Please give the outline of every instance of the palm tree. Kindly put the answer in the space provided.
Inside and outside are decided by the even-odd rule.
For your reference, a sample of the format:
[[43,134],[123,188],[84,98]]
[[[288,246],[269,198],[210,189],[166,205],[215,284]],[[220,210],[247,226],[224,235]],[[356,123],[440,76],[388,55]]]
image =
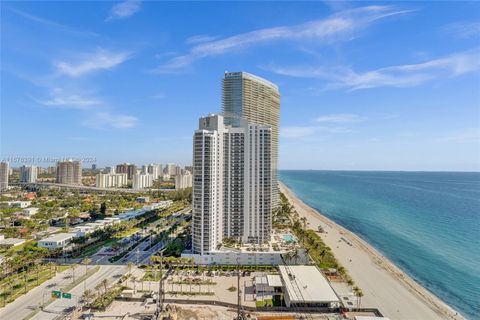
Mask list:
[[304,230],[306,230],[306,225],[307,227],[308,222],[306,217],[302,217],[301,219],[300,217],[300,221],[304,224],[303,225]]
[[360,289],[359,288],[356,294],[358,299],[357,300],[357,305],[358,303],[357,307],[360,308],[361,304],[361,299],[364,295],[362,290]]
[[86,290],[86,282],[87,276],[86,276],[88,269],[88,264],[91,263],[92,260],[88,258],[86,258],[82,260],[82,264],[84,264],[85,268],[85,272],[84,289],[84,293]]
[[347,281],[347,284],[351,287],[354,283],[352,279],[350,277]]
[[133,275],[131,275],[131,280],[133,283],[133,291],[135,295],[136,289],[136,284],[137,278]]
[[72,282],[75,282],[75,270],[77,266],[75,263],[71,265],[72,273]]
[[82,296],[82,298],[86,303],[86,305],[89,305],[91,301],[95,296],[94,292],[92,290],[88,289],[86,290],[85,290]]
[[130,275],[132,270],[133,264],[132,262],[128,262],[127,266],[128,270],[128,272]]
[[[51,262],[47,263],[48,268],[49,266],[50,273],[50,277],[54,277],[53,276],[56,275],[56,269],[55,263]],[[52,275],[52,268],[55,273],[54,275]]]
[[101,283],[101,284],[104,288],[104,294],[108,293],[107,292],[108,281],[107,279],[103,279]]
[[24,292],[26,295],[27,291],[27,270],[25,266],[24,268]]

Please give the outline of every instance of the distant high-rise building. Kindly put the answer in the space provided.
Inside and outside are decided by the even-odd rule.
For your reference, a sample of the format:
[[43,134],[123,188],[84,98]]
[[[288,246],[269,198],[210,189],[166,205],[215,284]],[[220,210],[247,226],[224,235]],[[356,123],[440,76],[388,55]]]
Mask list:
[[32,165],[33,166],[24,166],[20,167],[20,182],[23,183],[35,183],[37,179],[37,167]]
[[177,190],[181,190],[183,189],[192,187],[192,183],[193,179],[192,174],[188,171],[187,170],[184,174],[180,174],[175,176],[175,189]]
[[127,163],[123,163],[125,164],[120,164],[116,166],[116,168],[115,172],[118,173],[127,173],[128,179],[131,180],[136,173],[137,175],[137,169],[136,165]]
[[185,171],[189,171],[192,175],[193,173],[193,166],[186,166],[184,167]]
[[113,167],[108,167],[110,166],[106,167],[103,169],[103,173],[106,174],[114,174],[116,173],[115,170],[117,168]]
[[142,168],[142,174],[150,174],[152,175],[154,180],[159,179],[163,174],[162,169],[162,165],[158,164],[150,164],[146,165],[143,165]]
[[153,185],[153,176],[149,174],[137,174],[133,176],[133,180],[132,187],[134,189],[142,189],[150,187]]
[[47,168],[47,173],[50,174],[55,174],[56,172],[56,168],[55,166],[51,166]]
[[199,120],[199,128],[194,133],[193,151],[193,206],[192,231],[193,253],[204,254],[215,249],[222,241],[224,237],[232,237],[245,242],[263,243],[270,240],[272,212],[272,178],[271,161],[272,145],[271,141],[272,131],[270,126],[254,124],[242,119],[233,127],[225,125],[223,115],[210,115]]
[[184,169],[180,168],[182,167],[177,165],[175,168],[175,175],[182,175],[184,173]]
[[81,185],[82,183],[82,165],[80,161],[74,161],[71,160],[67,161],[57,162],[56,173],[56,182],[60,184],[64,184]]
[[96,164],[92,164],[91,168],[94,172],[97,168],[97,165]]
[[277,184],[278,143],[279,131],[280,109],[280,95],[278,87],[274,84],[257,76],[244,72],[225,72],[222,84],[222,108],[225,118],[225,125],[239,125],[240,119],[245,118],[248,122],[263,125],[269,125],[272,130],[272,156],[271,160],[272,178],[272,201],[275,208],[279,202],[279,192]]
[[8,188],[9,176],[9,166],[8,162],[0,162],[0,191],[5,190]]
[[179,167],[175,164],[169,163],[171,164],[166,164],[164,171],[164,173],[168,174],[169,176],[173,176],[177,174],[177,167]]
[[101,173],[96,175],[96,187],[101,188],[121,187],[127,185],[128,181],[127,175],[126,173],[114,174],[105,174]]

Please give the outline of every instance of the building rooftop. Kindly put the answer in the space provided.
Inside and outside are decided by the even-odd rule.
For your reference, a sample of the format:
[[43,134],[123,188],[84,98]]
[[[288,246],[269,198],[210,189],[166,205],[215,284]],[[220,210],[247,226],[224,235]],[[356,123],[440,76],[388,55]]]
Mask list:
[[7,238],[3,239],[0,239],[0,245],[8,245],[6,246],[13,245],[13,246],[18,245],[24,243],[26,241],[25,239],[15,238]]
[[42,239],[39,241],[46,242],[55,242],[67,240],[72,238],[76,235],[73,233],[60,233],[52,235],[51,236],[44,239]]
[[280,275],[267,275],[267,281],[269,286],[274,287],[281,287],[283,286]]
[[280,265],[279,268],[285,288],[290,298],[290,301],[294,303],[311,302],[311,303],[318,302],[339,302],[339,299],[327,280],[316,266],[300,266]]
[[227,72],[226,70],[225,75],[224,74],[225,79],[234,78],[248,78],[261,83],[272,88],[277,91],[279,90],[277,85],[265,79],[247,72]]

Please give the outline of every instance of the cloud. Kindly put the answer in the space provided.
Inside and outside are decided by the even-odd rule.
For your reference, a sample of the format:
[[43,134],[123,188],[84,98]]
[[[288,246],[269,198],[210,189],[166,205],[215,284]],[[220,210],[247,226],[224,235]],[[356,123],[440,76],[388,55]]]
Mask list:
[[314,134],[316,130],[316,127],[310,126],[288,126],[290,127],[285,127],[280,129],[280,135],[287,138],[295,138],[309,136]]
[[390,16],[403,14],[411,11],[403,10],[396,10],[392,7],[386,6],[369,6],[365,7],[343,11],[332,15],[326,18],[307,22],[299,25],[289,26],[284,26],[261,29],[224,38],[200,43],[191,47],[188,53],[174,57],[153,71],[159,73],[174,73],[190,65],[197,60],[207,57],[221,55],[229,52],[236,51],[257,45],[270,43],[277,41],[298,41],[311,40],[327,42],[335,40],[347,39],[351,39],[354,33],[359,30],[366,27],[376,21]]
[[281,136],[287,138],[299,138],[304,137],[311,136],[317,133],[332,134],[345,133],[349,133],[353,131],[348,128],[344,127],[330,126],[289,126],[281,128],[280,133]]
[[73,62],[59,61],[55,61],[54,64],[59,73],[65,75],[72,77],[77,77],[100,70],[106,70],[111,69],[124,62],[131,56],[125,52],[113,52],[102,49],[99,49],[93,53],[83,54],[78,61]]
[[352,68],[343,66],[331,67],[322,66],[318,67],[283,67],[271,66],[264,68],[274,73],[287,76],[307,78],[315,78],[323,80],[327,83],[323,88],[324,90],[345,88],[351,91],[355,90],[379,87],[411,87],[419,85],[432,80],[444,77],[454,77],[480,70],[480,48],[453,54],[440,58],[416,64],[411,64],[392,66],[364,72],[356,72]]
[[139,11],[140,11],[141,7],[141,1],[132,0],[128,0],[117,4],[112,7],[109,13],[109,15],[106,19],[106,21],[108,21],[127,18],[133,15]]
[[69,109],[87,109],[93,106],[100,105],[102,102],[95,98],[85,97],[81,95],[77,94],[73,94],[65,93],[63,89],[59,88],[56,88],[51,91],[49,99],[44,100],[31,97],[33,100],[42,105],[52,107],[59,107]]
[[117,114],[113,114],[109,112],[98,112],[93,114],[90,118],[83,122],[83,125],[91,128],[100,129],[108,129],[112,128],[117,129],[126,129],[134,127],[138,123],[138,118],[128,115]]
[[209,42],[214,40],[218,38],[218,37],[206,35],[197,35],[187,38],[186,43],[189,44],[195,44]]
[[332,115],[327,115],[321,116],[315,119],[315,122],[328,123],[345,123],[362,122],[366,120],[367,120],[367,118],[359,115],[353,114],[330,114]]
[[480,38],[480,21],[478,22],[458,22],[446,25],[443,29],[446,33],[451,34],[459,38]]
[[8,8],[9,10],[22,17],[26,19],[46,26],[64,32],[80,36],[97,36],[98,34],[88,31],[79,30],[57,22],[27,13],[27,12],[12,8]]

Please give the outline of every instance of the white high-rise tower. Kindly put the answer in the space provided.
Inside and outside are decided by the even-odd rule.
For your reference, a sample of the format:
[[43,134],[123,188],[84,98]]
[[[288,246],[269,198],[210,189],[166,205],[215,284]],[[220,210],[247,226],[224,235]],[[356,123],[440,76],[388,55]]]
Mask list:
[[215,250],[225,237],[229,237],[246,242],[262,243],[270,240],[272,212],[272,171],[271,167],[272,145],[271,141],[272,131],[270,126],[254,124],[242,119],[234,126],[225,126],[223,115],[210,115],[199,120],[199,129],[195,131],[193,146],[194,150],[193,157],[194,172],[193,179],[193,212],[192,229],[193,249],[194,253],[203,254]]

